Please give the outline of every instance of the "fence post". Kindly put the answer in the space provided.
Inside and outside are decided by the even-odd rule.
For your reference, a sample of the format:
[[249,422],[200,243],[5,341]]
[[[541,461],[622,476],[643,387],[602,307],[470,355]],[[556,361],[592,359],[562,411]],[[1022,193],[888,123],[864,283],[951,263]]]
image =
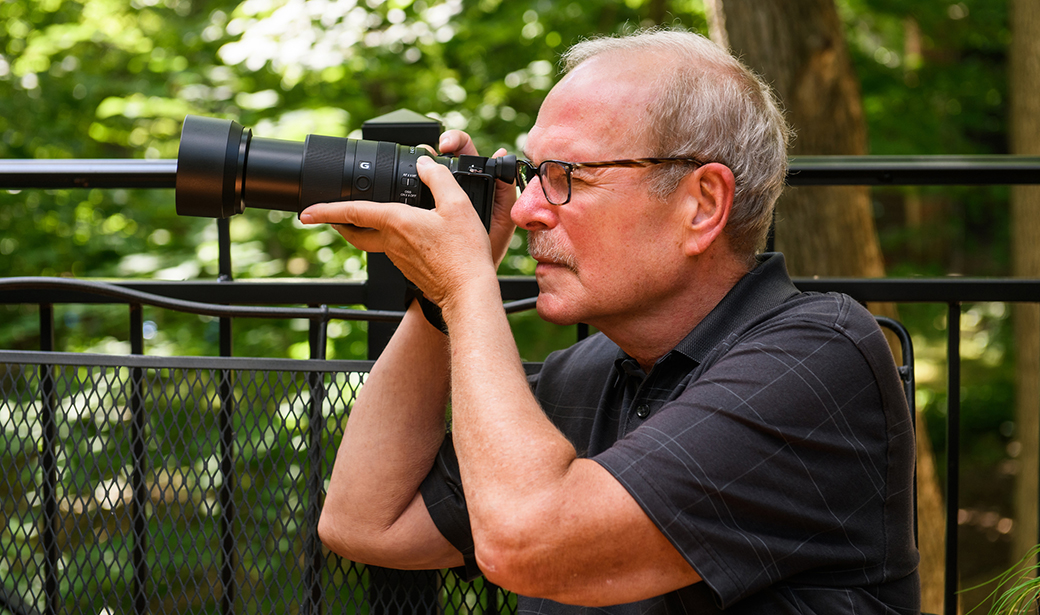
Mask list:
[[[307,533],[304,539],[304,591],[302,612],[306,615],[321,615],[324,605],[322,575],[325,565],[325,559],[318,531],[318,523],[323,502],[324,468],[323,460],[325,452],[322,445],[324,426],[323,408],[326,394],[323,372],[312,372],[307,375],[310,398],[309,411],[307,501],[305,528]],[[310,359],[326,360],[328,316],[328,306],[323,304],[321,308],[325,315],[321,320],[311,319],[309,325],[309,337]]]
[[[365,140],[394,142],[404,145],[416,146],[424,144],[435,145],[438,141],[441,130],[440,123],[425,116],[406,110],[399,110],[367,121],[363,124],[362,135]],[[366,305],[369,309],[396,310],[407,309],[407,280],[385,254],[371,252],[367,257],[368,280],[366,284]],[[382,323],[370,322],[368,329],[368,357],[375,360],[386,346],[397,327],[396,323]]]
[[947,452],[946,517],[945,586],[944,611],[948,615],[955,615],[959,612],[958,605],[958,587],[959,583],[958,550],[959,474],[960,416],[960,338],[961,306],[960,302],[950,302],[948,306],[947,325],[948,400],[947,419]]
[[[133,539],[132,559],[133,563],[133,589],[134,614],[144,615],[148,613],[148,598],[146,592],[149,574],[147,560],[148,538],[147,534],[146,503],[148,496],[145,476],[147,471],[147,419],[144,401],[144,369],[139,367],[130,368],[130,391],[132,468],[131,481],[132,493],[130,510]],[[130,328],[131,354],[143,356],[143,310],[141,304],[130,304]]]
[[[236,512],[234,499],[235,479],[234,456],[234,414],[235,408],[233,374],[231,370],[220,370],[218,388],[221,405],[218,416],[220,449],[220,471],[222,478],[218,496],[221,510],[221,584],[222,588],[221,613],[227,615],[233,614],[236,595],[237,548],[234,535]],[[230,221],[226,219],[217,219],[219,251],[218,260],[219,281],[229,283],[233,281],[231,262]],[[231,357],[233,353],[232,334],[232,319],[222,316],[219,320],[219,349],[221,357]]]
[[[42,475],[43,525],[41,533],[44,552],[44,578],[45,614],[50,615],[57,613],[60,599],[57,576],[60,555],[57,540],[58,511],[57,506],[57,454],[55,449],[57,445],[56,391],[53,365],[40,365],[41,421],[42,438],[40,456]],[[53,305],[48,303],[39,305],[40,329],[40,350],[46,352],[55,351],[54,328],[54,312]]]

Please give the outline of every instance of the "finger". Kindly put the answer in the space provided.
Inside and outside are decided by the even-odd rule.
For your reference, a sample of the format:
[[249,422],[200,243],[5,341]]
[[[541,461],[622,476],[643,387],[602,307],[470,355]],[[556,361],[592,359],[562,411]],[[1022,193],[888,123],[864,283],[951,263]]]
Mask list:
[[392,203],[377,203],[365,201],[344,201],[340,202],[319,203],[312,205],[301,212],[299,219],[302,224],[310,224],[329,223],[343,225],[352,225],[356,227],[382,230],[388,225],[389,221],[388,217],[393,213],[394,208]]
[[436,163],[432,158],[424,156],[417,160],[416,169],[422,182],[430,189],[434,197],[435,206],[437,211],[446,211],[452,209],[452,205],[458,202],[463,202],[472,211],[472,207],[467,196],[456,180],[451,172],[446,166]]
[[439,148],[442,153],[458,155],[478,155],[477,149],[470,136],[465,132],[458,130],[449,130],[442,134],[439,140]]
[[301,213],[300,221],[304,224],[330,223],[333,227],[346,241],[365,252],[386,252],[386,235],[383,231],[391,224],[392,204],[361,201],[344,202],[321,203],[310,206]]
[[386,246],[384,236],[380,231],[369,228],[363,228],[347,224],[332,224],[333,228],[349,243],[360,250],[371,253],[381,253],[386,251]]

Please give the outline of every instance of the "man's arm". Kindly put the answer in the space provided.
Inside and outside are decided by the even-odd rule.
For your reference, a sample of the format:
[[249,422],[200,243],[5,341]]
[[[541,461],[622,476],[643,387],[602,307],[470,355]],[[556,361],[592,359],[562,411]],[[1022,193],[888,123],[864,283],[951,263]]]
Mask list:
[[341,232],[352,243],[365,251],[385,251],[410,279],[441,307],[450,332],[452,405],[455,443],[470,514],[478,564],[490,580],[521,594],[592,606],[615,604],[656,596],[701,580],[616,479],[595,462],[577,458],[573,447],[545,416],[530,392],[501,302],[491,247],[468,201],[447,170],[426,158],[417,166],[421,177],[437,197],[436,211],[350,202],[314,206],[303,214],[315,221],[347,222],[361,228],[344,228]]
[[445,413],[448,390],[447,344],[445,336],[428,324],[414,303],[366,380],[350,413],[337,455],[319,525],[320,539],[333,551],[354,561],[403,569],[427,569],[461,565],[462,556],[436,531],[417,488],[429,471],[445,432]]
[[[338,452],[319,525],[319,537],[332,551],[355,561],[400,569],[429,569],[461,565],[463,556],[438,532],[417,489],[430,470],[445,433],[445,414],[449,388],[447,337],[430,325],[414,303],[367,378],[350,413]],[[508,212],[515,197],[510,189],[496,191],[495,215],[492,232],[500,261],[514,229]],[[439,144],[441,152],[474,155],[478,154],[469,136],[457,130],[442,134]]]
[[611,474],[594,461],[577,458],[574,448],[546,417],[527,387],[514,342],[491,279],[465,286],[443,309],[451,336],[452,395],[455,442],[473,530],[478,564],[489,579],[518,593],[589,606],[618,604],[656,596],[701,580],[625,489]]

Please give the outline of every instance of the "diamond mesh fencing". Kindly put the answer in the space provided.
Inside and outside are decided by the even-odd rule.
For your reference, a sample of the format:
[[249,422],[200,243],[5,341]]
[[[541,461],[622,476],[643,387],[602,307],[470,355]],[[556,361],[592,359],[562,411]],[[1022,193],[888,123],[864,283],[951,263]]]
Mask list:
[[0,351],[0,613],[30,614],[59,613],[516,613],[515,598],[481,579],[467,584],[448,571],[401,572],[363,566],[339,558],[322,547],[315,528],[338,441],[370,362],[197,358],[131,357]]

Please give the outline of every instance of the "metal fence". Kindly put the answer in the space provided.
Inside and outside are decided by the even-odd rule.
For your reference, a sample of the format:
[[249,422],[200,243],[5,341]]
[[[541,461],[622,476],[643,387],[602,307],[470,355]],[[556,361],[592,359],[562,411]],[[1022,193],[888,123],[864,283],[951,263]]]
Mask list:
[[[279,281],[230,283],[230,242],[225,220],[220,227],[222,282],[120,282],[113,284],[49,278],[0,278],[0,303],[39,305],[41,347],[39,352],[0,351],[0,610],[23,615],[50,613],[242,613],[262,612],[425,613],[516,612],[513,596],[480,580],[467,585],[448,571],[405,573],[355,565],[325,551],[316,537],[316,523],[339,435],[370,361],[324,361],[326,327],[332,319],[359,319],[392,324],[402,313],[391,310],[347,310],[328,305],[377,304],[370,282],[291,284],[292,298],[303,308],[265,307],[290,286]],[[938,303],[947,305],[948,388],[946,613],[956,613],[958,569],[960,322],[963,303],[992,301],[1040,303],[1040,280],[830,280],[796,280],[802,290],[839,290],[863,302]],[[1040,159],[1003,157],[973,158],[804,159],[793,162],[791,184],[907,184],[1040,183]],[[173,187],[170,161],[119,162],[75,161],[42,169],[37,161],[0,162],[0,187]],[[54,304],[113,303],[128,305],[131,356],[54,353]],[[222,357],[147,357],[142,331],[142,304],[219,317]],[[230,337],[234,317],[310,319],[311,360],[231,358]],[[511,311],[529,308],[538,289],[531,279],[502,279],[503,294]]]
[[[461,583],[449,572],[429,573],[425,588],[413,583],[413,591],[376,591],[369,570],[325,552],[317,538],[316,525],[339,434],[371,362],[214,358],[173,358],[0,351],[0,450],[3,550],[0,554],[1,607],[15,613],[112,613],[431,612],[439,605],[494,612],[506,599],[483,582]],[[390,571],[379,571],[377,584],[396,585]]]

